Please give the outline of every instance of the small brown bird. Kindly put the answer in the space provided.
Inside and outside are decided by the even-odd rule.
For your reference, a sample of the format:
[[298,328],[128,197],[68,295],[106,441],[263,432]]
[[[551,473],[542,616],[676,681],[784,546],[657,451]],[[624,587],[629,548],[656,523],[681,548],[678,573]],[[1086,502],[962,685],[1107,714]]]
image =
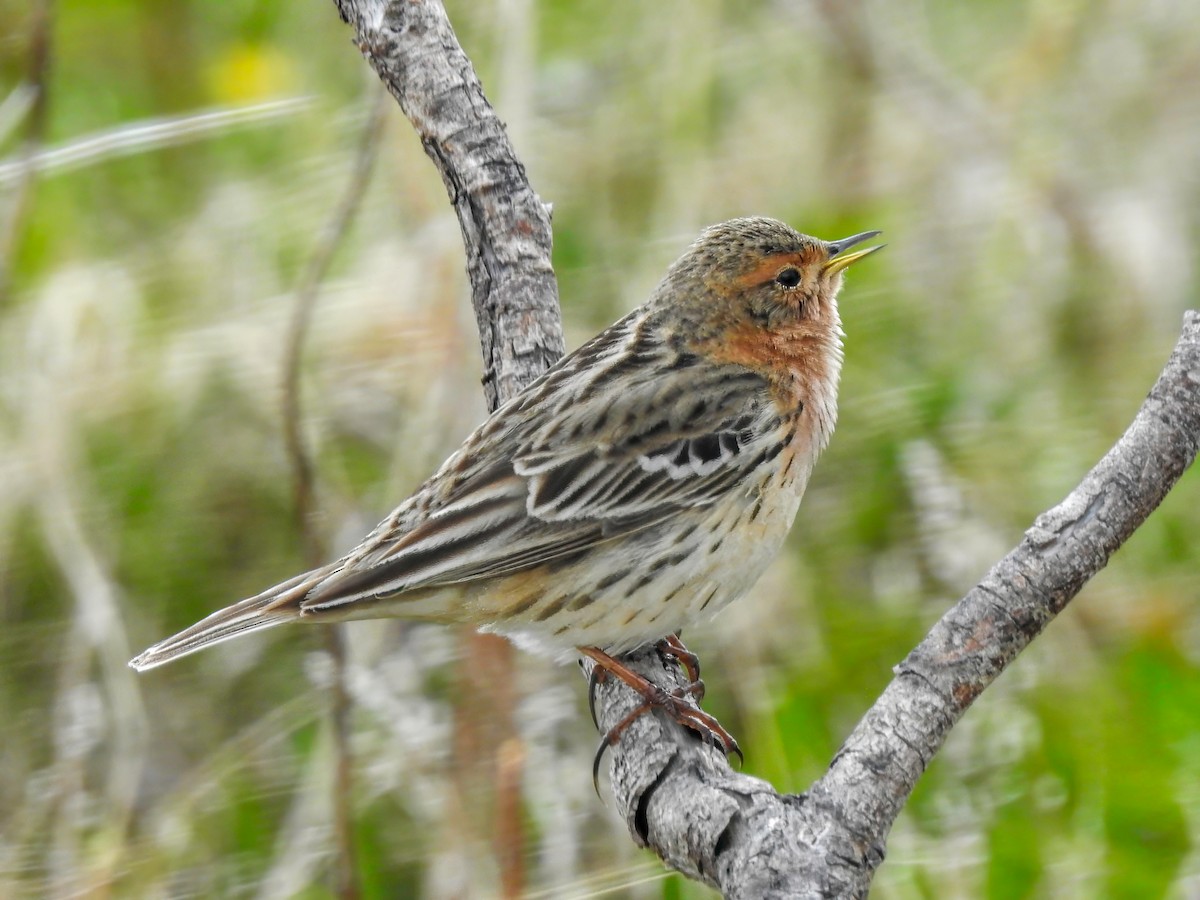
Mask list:
[[[506,635],[521,647],[563,659],[584,653],[652,699],[654,687],[611,658],[713,614],[750,589],[776,554],[792,523],[815,461],[830,439],[836,419],[842,333],[836,300],[846,268],[880,247],[844,252],[879,233],[873,230],[831,243],[804,235],[773,219],[744,217],[708,228],[671,268],[646,303],[567,356],[486,420],[433,476],[347,555],[216,613],[135,657],[130,666],[146,670],[234,636],[291,621],[324,622],[387,616],[468,625]],[[716,722],[688,722],[702,731]]]

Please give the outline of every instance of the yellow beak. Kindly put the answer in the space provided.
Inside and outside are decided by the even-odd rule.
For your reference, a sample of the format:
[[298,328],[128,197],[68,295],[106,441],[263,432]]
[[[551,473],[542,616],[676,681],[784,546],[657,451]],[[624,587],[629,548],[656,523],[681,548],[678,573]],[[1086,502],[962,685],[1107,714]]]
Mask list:
[[838,241],[830,242],[828,246],[830,258],[822,267],[822,271],[829,276],[842,271],[854,263],[881,249],[886,245],[879,245],[863,249],[843,256],[842,251],[880,234],[880,231],[875,230],[861,233]]

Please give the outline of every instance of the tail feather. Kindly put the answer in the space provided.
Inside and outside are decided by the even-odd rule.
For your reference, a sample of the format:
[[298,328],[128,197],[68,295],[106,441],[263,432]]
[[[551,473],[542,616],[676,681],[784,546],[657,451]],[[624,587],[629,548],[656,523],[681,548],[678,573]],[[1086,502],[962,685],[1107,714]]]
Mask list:
[[302,574],[273,587],[254,597],[238,602],[209,616],[179,633],[152,646],[130,661],[129,665],[137,671],[143,671],[162,665],[210,646],[237,636],[299,619],[302,615],[300,605],[313,586],[329,575],[335,565]]

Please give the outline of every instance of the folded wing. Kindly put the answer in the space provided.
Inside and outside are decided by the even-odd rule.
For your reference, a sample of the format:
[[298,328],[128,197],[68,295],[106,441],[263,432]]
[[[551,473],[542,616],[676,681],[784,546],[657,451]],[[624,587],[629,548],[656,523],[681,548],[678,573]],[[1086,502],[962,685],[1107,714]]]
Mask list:
[[523,395],[482,426],[410,503],[382,524],[368,542],[310,592],[301,609],[314,612],[353,602],[509,574],[583,552],[659,522],[686,509],[715,503],[783,448],[783,429],[761,376],[737,366],[716,366],[644,338],[635,321],[627,318],[564,360]]

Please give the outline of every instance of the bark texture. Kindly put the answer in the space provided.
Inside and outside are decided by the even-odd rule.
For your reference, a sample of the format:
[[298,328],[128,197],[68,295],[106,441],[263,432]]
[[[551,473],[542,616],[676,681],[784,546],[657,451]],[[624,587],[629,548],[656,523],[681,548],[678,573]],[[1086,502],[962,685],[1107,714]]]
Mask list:
[[354,27],[357,46],[388,88],[412,124],[444,182],[461,227],[485,367],[484,388],[488,407],[492,410],[539,375],[564,353],[556,282],[551,264],[552,237],[549,211],[530,186],[503,125],[488,102],[468,57],[459,45],[441,3],[433,0],[336,0],[340,15]]
[[[1200,312],[1189,311],[1173,354],[1126,433],[1063,501],[1036,519],[1020,543],[934,625],[925,639],[895,669],[895,677],[844,743],[824,776],[802,795],[779,795],[764,781],[733,772],[722,755],[673,723],[652,715],[640,718],[612,750],[612,784],[617,803],[637,843],[653,848],[670,866],[720,889],[729,898],[866,897],[874,871],[883,859],[887,834],[917,781],[969,705],[1053,619],[1153,511],[1194,460],[1200,443]],[[629,691],[612,679],[597,688],[596,706],[601,730],[611,727],[639,702]],[[669,689],[684,684],[680,672],[645,648],[631,661],[636,669]]]

